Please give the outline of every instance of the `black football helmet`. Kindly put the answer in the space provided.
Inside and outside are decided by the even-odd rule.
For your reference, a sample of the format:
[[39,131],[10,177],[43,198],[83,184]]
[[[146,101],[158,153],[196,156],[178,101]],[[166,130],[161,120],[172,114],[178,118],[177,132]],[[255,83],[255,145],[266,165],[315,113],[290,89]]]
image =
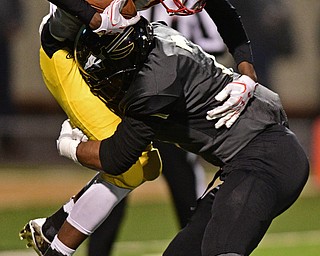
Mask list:
[[108,34],[100,35],[94,32],[90,29],[84,26],[80,31],[75,42],[75,59],[80,69],[80,71],[93,93],[106,103],[117,104],[123,97],[147,56],[151,48],[153,41],[153,32],[151,24],[145,18],[141,17],[138,23],[132,26],[128,26],[122,33],[116,34]]

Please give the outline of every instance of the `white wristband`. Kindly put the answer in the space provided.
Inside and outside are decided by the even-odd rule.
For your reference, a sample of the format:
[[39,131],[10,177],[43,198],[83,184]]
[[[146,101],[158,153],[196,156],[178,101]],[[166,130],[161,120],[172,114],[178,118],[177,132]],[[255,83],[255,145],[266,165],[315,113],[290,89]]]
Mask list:
[[64,139],[59,139],[61,140],[57,140],[57,145],[58,151],[61,156],[64,156],[72,160],[77,163],[79,163],[76,155],[77,147],[81,141],[76,140]]

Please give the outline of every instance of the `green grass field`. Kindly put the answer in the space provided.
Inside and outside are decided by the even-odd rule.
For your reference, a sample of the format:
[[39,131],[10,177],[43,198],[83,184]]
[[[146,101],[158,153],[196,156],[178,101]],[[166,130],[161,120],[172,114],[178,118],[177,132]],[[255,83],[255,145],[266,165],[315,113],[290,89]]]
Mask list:
[[[320,196],[300,198],[294,206],[274,221],[267,235],[257,250],[251,255],[258,256],[284,256],[288,255],[293,256],[313,256],[320,255]],[[164,249],[172,236],[167,234],[175,233],[175,227],[174,216],[168,219],[172,211],[170,205],[149,205],[145,208],[140,205],[132,205],[129,209],[126,220],[123,226],[120,234],[119,241],[134,241],[138,240],[137,251],[133,252],[130,247],[135,245],[131,244],[121,243],[116,246],[115,256],[157,255],[161,255],[161,249]],[[153,215],[153,218],[147,217],[146,212]],[[141,231],[139,235],[135,234],[134,230]],[[154,220],[159,218],[159,221]],[[152,240],[151,243],[147,240]]]
[[[139,201],[131,200],[115,246],[113,256],[159,256],[176,233],[178,231],[176,218],[169,200],[155,200]],[[274,221],[267,234],[260,245],[252,255],[257,256],[302,256],[315,256],[320,255],[320,193],[306,193],[309,195],[304,195],[286,212]],[[47,216],[57,209],[60,203],[44,205],[42,200],[39,207],[35,201],[32,206],[20,205],[12,205],[4,207],[0,207],[0,228],[1,232],[0,247],[0,256],[8,256],[8,251],[13,252],[18,250],[18,256],[32,255],[32,249],[25,249],[25,243],[20,241],[18,235],[19,231],[26,221],[33,218]],[[86,256],[86,245],[85,243],[75,255],[80,256]]]
[[[259,247],[253,254],[255,256],[276,255],[305,256],[312,256],[319,255],[320,249],[320,196],[301,197],[294,206],[281,216],[276,219],[272,225],[267,235]],[[176,220],[171,205],[168,203],[131,203],[127,211],[126,217],[123,223],[118,240],[115,246],[114,256],[162,255],[160,254],[177,231]],[[18,238],[18,233],[25,221],[36,216],[45,216],[53,211],[56,207],[43,207],[39,208],[4,209],[0,211],[0,228],[2,235],[0,242],[0,251],[9,250],[21,250],[25,248],[23,243]],[[85,256],[85,244],[75,256]],[[26,253],[32,249],[25,249]]]

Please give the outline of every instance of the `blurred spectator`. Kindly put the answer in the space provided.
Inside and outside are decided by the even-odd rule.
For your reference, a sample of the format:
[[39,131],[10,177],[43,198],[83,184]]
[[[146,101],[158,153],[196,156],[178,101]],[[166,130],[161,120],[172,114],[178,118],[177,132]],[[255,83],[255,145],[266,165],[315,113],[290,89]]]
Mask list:
[[[18,28],[19,29],[22,22],[22,8],[20,0],[0,0],[0,67],[0,118],[6,117],[6,116],[14,114],[14,110],[13,97],[11,91],[12,87],[11,80],[12,69],[11,62],[11,46],[13,43],[14,37],[17,33]],[[0,150],[8,151],[11,147],[11,137],[5,126],[5,122],[2,121],[2,125],[0,127]]]
[[294,51],[294,45],[293,30],[290,13],[285,1],[279,0],[229,0],[234,5],[242,19],[244,25],[251,42],[255,67],[258,77],[258,81],[265,86],[272,87],[271,68],[275,60],[280,57],[290,56]]
[[226,47],[222,39],[217,31],[216,25],[215,25],[210,17],[205,10],[195,15],[187,16],[183,17],[179,16],[169,16],[166,11],[162,5],[157,5],[153,7],[139,13],[149,20],[154,21],[164,21],[168,25],[182,33],[182,34],[195,43],[199,45],[207,52],[216,56],[220,56],[226,52]]
[[14,106],[11,91],[11,51],[10,46],[12,45],[12,41],[17,33],[17,31],[20,27],[22,20],[22,10],[21,1],[17,0],[0,0],[0,59],[0,93],[1,97],[0,106],[0,114],[10,114],[14,113]]

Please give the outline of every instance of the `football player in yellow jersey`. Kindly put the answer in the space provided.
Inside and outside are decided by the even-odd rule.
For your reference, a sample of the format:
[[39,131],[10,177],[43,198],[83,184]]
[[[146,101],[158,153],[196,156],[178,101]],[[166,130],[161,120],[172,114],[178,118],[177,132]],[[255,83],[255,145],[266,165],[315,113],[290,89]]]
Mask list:
[[[72,56],[73,42],[80,27],[83,23],[90,26],[97,33],[113,30],[121,33],[126,26],[136,23],[139,19],[139,14],[128,20],[115,12],[123,7],[124,1],[117,1],[109,8],[110,12],[116,13],[117,19],[110,21],[102,15],[97,18],[97,12],[84,1],[79,1],[80,5],[76,5],[74,1],[50,1],[62,7],[71,5],[75,8],[71,13],[80,15],[72,15],[51,4],[50,14],[44,18],[41,28],[41,38],[42,46],[40,50],[40,63],[46,85],[70,119],[72,125],[82,130],[86,135],[75,131],[68,122],[63,125],[63,133],[71,133],[74,138],[82,140],[93,139],[100,140],[111,136],[115,132],[120,119],[110,111],[100,99],[92,94],[88,86],[84,81]],[[92,233],[102,220],[106,218],[115,205],[133,189],[147,180],[152,180],[159,176],[161,169],[161,162],[158,152],[150,144],[137,163],[121,175],[115,175],[103,173],[99,173],[74,197],[56,212],[59,217],[53,220],[49,218],[30,221],[22,232],[20,237],[27,238],[39,255],[55,255],[51,248],[46,252],[57,231],[54,227],[60,227],[65,220],[84,235],[88,236]],[[242,71],[255,78],[251,65],[240,65],[238,67],[245,67]],[[230,126],[235,119],[222,118],[220,124]],[[35,238],[35,234],[41,235],[47,225],[47,232],[40,242]],[[74,252],[58,242],[58,247],[65,249],[66,254],[70,255]],[[74,145],[66,145],[67,153]],[[88,218],[92,212],[96,218]],[[81,211],[84,207],[92,211]],[[76,235],[72,236],[70,232],[70,237],[77,240]],[[79,236],[79,240],[84,239]],[[239,41],[244,40],[240,37]],[[76,11],[87,9],[79,12]]]

